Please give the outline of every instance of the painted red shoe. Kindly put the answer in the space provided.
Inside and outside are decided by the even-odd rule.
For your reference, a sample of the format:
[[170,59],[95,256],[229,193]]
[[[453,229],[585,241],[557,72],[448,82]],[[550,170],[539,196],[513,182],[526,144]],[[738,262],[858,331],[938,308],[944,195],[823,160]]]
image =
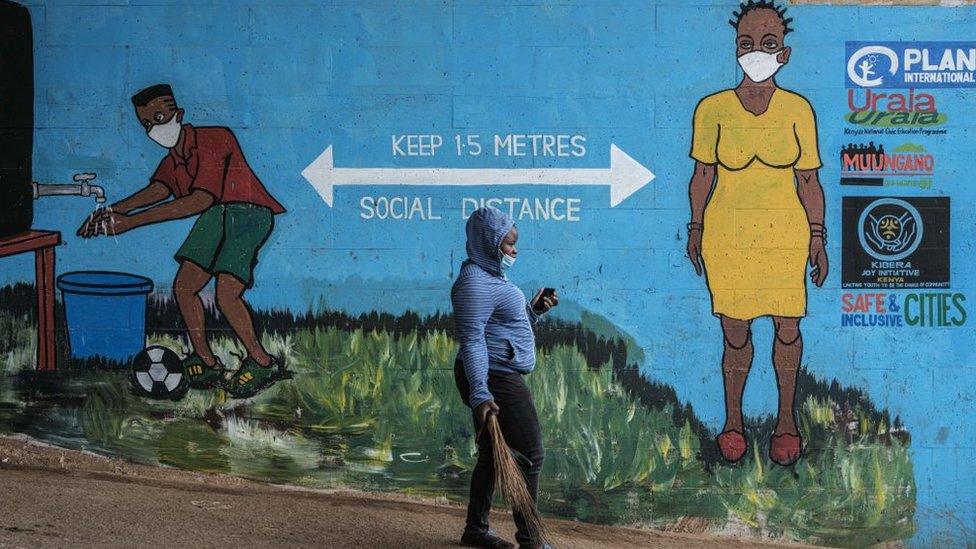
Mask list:
[[773,435],[770,439],[770,448],[769,453],[771,460],[782,466],[787,466],[791,465],[797,461],[801,454],[802,440],[800,436],[795,434],[784,433],[779,435]]
[[723,458],[730,463],[735,463],[742,459],[747,449],[747,440],[741,431],[727,430],[716,437],[716,441],[718,445]]

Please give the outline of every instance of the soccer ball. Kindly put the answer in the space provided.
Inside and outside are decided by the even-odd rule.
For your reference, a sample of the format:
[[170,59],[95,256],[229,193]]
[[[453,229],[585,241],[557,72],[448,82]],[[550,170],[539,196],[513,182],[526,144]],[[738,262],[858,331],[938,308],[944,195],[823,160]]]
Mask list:
[[133,359],[132,368],[132,383],[134,391],[139,395],[155,399],[178,399],[183,397],[190,387],[182,369],[180,357],[173,351],[165,347],[154,345],[148,347],[142,351]]

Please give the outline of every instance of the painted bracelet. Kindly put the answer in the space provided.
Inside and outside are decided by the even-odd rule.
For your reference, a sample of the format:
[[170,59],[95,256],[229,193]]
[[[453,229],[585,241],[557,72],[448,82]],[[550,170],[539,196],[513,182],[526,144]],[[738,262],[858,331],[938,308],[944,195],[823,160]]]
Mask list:
[[698,231],[702,231],[703,229],[703,224],[701,223],[691,222],[687,224],[687,230],[690,232],[697,230]]

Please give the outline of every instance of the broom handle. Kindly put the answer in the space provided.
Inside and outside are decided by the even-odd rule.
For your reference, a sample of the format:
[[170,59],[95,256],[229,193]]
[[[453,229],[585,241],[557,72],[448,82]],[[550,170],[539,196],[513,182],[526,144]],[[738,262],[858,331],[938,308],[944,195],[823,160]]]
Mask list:
[[478,431],[476,435],[476,443],[479,443],[483,434],[487,428],[490,416],[498,413],[493,410],[489,410],[481,427]]
[[[524,467],[527,468],[531,467],[533,463],[529,458],[516,449],[509,446],[508,448],[510,453],[517,462]],[[476,435],[476,444],[480,442],[482,435],[487,427],[489,417],[493,415],[497,416],[498,412],[494,411],[489,411],[486,417],[486,420]]]

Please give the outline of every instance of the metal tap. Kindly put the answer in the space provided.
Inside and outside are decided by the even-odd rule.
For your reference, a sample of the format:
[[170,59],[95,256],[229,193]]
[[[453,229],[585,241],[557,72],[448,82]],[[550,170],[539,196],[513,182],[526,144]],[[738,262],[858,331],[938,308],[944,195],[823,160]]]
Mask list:
[[34,199],[45,196],[80,196],[85,197],[94,196],[96,203],[104,203],[106,200],[104,189],[100,186],[88,183],[98,176],[94,173],[78,173],[73,176],[73,180],[78,184],[45,184],[34,182],[32,183]]

